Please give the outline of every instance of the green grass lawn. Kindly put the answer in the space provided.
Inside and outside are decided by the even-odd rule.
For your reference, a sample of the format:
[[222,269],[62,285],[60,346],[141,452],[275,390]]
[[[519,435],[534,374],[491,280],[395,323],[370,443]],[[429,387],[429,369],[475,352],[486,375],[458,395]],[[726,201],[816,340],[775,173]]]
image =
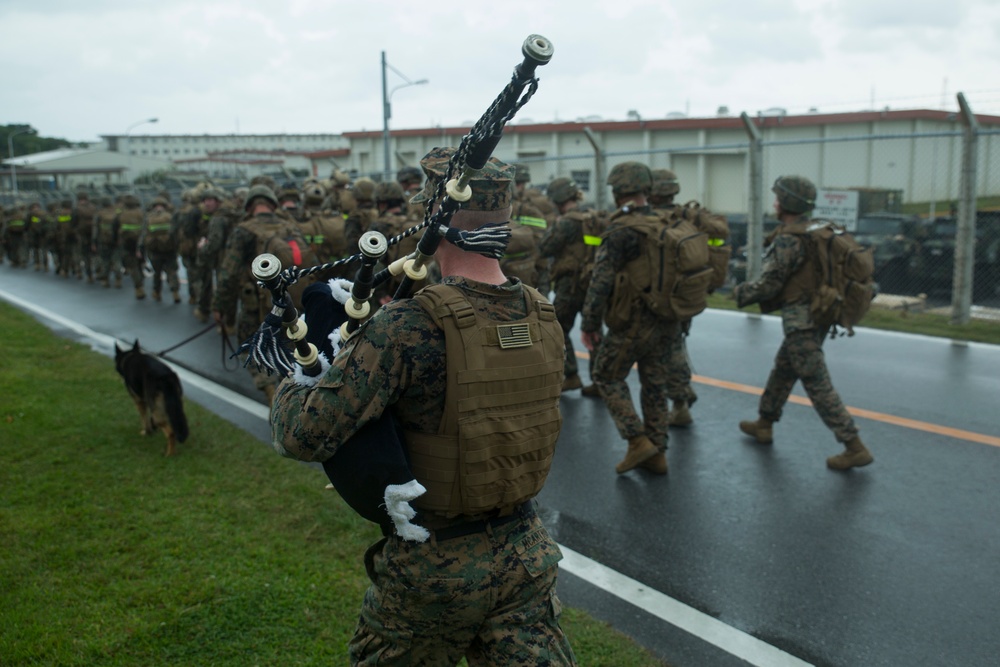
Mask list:
[[[192,402],[185,403],[192,436],[167,460],[163,435],[141,436],[138,415],[108,357],[57,337],[22,312],[0,303],[0,563],[0,666],[154,666],[343,665],[367,581],[361,560],[365,548],[381,533],[348,509],[315,469],[278,457],[270,448]],[[567,609],[563,622],[581,665],[649,666],[662,664],[621,634],[579,610]]]

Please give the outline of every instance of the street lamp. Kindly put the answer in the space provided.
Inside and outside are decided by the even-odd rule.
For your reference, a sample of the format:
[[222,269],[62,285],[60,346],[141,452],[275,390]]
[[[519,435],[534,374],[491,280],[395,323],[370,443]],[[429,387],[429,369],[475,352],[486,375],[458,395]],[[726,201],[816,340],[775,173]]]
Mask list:
[[[402,88],[430,83],[427,79],[412,81],[396,69],[387,63],[385,51],[381,51],[382,78],[383,116],[383,139],[384,165],[384,180],[388,181],[392,179],[390,160],[389,137],[389,120],[391,116],[391,108],[390,103],[392,93]],[[400,85],[387,92],[387,69],[390,69],[403,79],[406,83]]]
[[134,183],[132,173],[131,146],[131,138],[130,136],[131,130],[140,125],[150,123],[157,123],[159,119],[154,117],[134,123],[128,127],[125,134],[127,150],[127,163],[129,190],[134,194]]
[[18,193],[18,189],[16,173],[16,167],[14,163],[13,141],[13,137],[20,134],[35,134],[36,130],[28,125],[26,128],[9,133],[8,138],[8,144],[13,193],[16,198]]

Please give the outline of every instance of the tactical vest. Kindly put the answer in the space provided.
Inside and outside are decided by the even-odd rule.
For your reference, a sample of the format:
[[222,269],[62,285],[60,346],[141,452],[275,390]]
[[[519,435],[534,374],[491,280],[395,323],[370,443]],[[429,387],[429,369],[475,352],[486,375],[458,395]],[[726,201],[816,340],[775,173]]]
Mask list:
[[596,213],[592,211],[584,211],[574,210],[566,213],[562,218],[571,220],[579,227],[580,233],[577,239],[562,250],[560,255],[554,259],[551,268],[551,276],[553,280],[569,275],[581,284],[581,291],[585,292],[589,283],[592,272],[597,249],[601,243],[603,234],[607,227],[607,221],[603,219]]
[[327,216],[315,211],[304,221],[300,223],[303,236],[308,244],[312,247],[321,262],[332,262],[352,254],[348,252],[345,231],[345,220],[340,216]]
[[[253,233],[257,242],[256,252],[258,256],[265,253],[274,254],[280,261],[283,270],[296,266],[303,268],[311,267],[319,263],[315,253],[302,235],[299,223],[273,215],[255,217],[243,222],[239,226]],[[313,282],[312,277],[305,277],[287,288],[287,292],[297,310],[301,313],[303,308],[301,296],[306,287]],[[263,298],[258,299],[261,317],[272,307],[270,291],[263,290]]]
[[90,240],[97,211],[96,207],[89,201],[85,200],[78,201],[76,212],[76,229],[79,234],[88,241]]
[[118,228],[120,240],[126,240],[137,241],[143,225],[143,213],[139,207],[125,208],[118,216],[118,220],[119,224]]
[[637,321],[638,308],[644,307],[660,318],[675,321],[687,321],[707,308],[707,292],[714,274],[709,262],[707,235],[687,220],[636,212],[627,212],[623,209],[612,216],[612,226],[607,233],[614,233],[615,228],[626,228],[634,230],[643,236],[639,257],[627,263],[616,279],[611,301],[606,317],[609,328],[616,331],[628,329]]
[[167,211],[153,212],[147,214],[144,242],[145,247],[148,251],[156,253],[172,253],[177,251],[177,239],[173,233],[172,214]]
[[481,514],[498,510],[504,513],[540,492],[550,468],[561,425],[559,402],[563,378],[564,340],[553,306],[531,287],[523,286],[528,315],[520,320],[498,322],[478,315],[459,288],[449,285],[432,285],[418,292],[413,299],[426,310],[445,334],[447,369],[446,407],[436,435],[407,431],[405,437],[413,476],[425,486],[428,492],[411,503],[418,509],[448,516]]

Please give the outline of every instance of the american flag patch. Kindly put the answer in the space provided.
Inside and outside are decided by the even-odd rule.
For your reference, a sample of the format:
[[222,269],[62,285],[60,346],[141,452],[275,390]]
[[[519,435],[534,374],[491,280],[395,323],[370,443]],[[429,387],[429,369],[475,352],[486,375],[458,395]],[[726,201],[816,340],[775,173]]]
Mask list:
[[503,349],[530,347],[532,343],[530,333],[529,325],[525,322],[520,324],[500,325],[497,326],[499,345]]

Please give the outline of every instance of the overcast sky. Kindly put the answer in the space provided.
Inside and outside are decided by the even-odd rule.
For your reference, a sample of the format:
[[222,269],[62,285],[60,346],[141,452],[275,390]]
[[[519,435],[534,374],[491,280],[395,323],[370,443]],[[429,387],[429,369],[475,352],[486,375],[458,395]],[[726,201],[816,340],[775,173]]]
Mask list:
[[783,106],[789,113],[851,111],[872,108],[957,108],[955,93],[963,90],[977,113],[1000,114],[1000,3],[990,0],[583,0],[508,0],[504,3],[360,0],[223,1],[219,0],[0,0],[0,61],[3,73],[0,123],[31,122],[42,135],[89,142],[104,134],[124,134],[131,124],[155,116],[159,123],[136,127],[132,134],[271,133],[330,133],[382,129],[381,51],[387,52],[389,89],[424,78],[430,83],[396,90],[392,95],[392,129],[462,125],[478,118],[509,80],[525,37],[535,32],[550,39],[556,49],[550,64],[538,70],[539,91],[516,119],[572,121],[590,115],[622,121],[631,109],[644,118],[664,118],[670,111],[710,117],[723,105],[735,114]]

